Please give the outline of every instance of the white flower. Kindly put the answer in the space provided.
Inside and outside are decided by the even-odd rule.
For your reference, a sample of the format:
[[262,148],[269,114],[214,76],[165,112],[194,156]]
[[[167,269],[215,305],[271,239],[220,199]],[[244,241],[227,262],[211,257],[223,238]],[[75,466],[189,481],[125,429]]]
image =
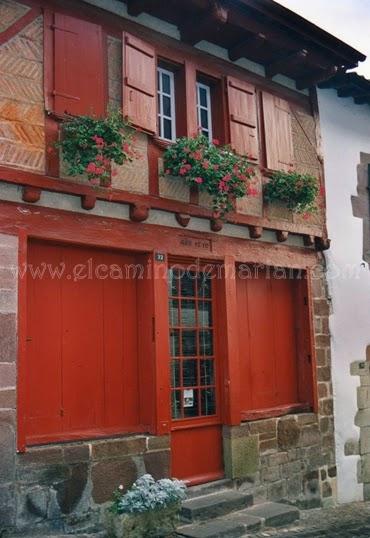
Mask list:
[[118,488],[121,492],[124,488],[124,487],[121,483],[118,487]]

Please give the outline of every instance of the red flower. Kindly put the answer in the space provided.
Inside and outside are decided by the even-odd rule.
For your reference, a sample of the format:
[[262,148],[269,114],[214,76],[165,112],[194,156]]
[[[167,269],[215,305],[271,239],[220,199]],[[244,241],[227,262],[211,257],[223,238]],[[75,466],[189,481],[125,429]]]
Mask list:
[[165,172],[166,175],[170,175],[171,174],[171,170],[170,169],[166,169]]
[[212,141],[215,146],[216,146],[220,145],[220,141],[218,139],[214,138]]
[[202,159],[202,155],[201,151],[198,150],[196,151],[191,154],[190,155],[191,159],[192,157],[193,159],[198,161]]
[[250,186],[247,190],[247,194],[250,196],[257,196],[259,192],[255,187]]
[[191,170],[192,166],[192,165],[188,163],[184,165],[184,169],[185,167],[188,171]]
[[250,175],[254,175],[255,171],[253,167],[250,167],[246,169],[246,173]]
[[186,174],[188,170],[186,170],[188,169],[184,166],[180,168],[179,173],[182,176]]
[[230,180],[232,177],[233,176],[229,173],[225,175],[222,179],[222,180],[226,182]]
[[103,155],[99,154],[96,156],[96,160],[101,162],[101,161],[105,160],[104,159]]
[[229,186],[222,180],[221,180],[218,185],[219,191],[224,192],[228,192],[229,190]]
[[91,162],[87,165],[86,170],[86,172],[89,173],[96,173],[96,168],[97,168],[95,163]]
[[92,138],[96,144],[97,146],[102,147],[106,144],[105,143],[103,138],[96,135],[95,134]]
[[213,168],[216,172],[219,168],[219,165],[217,164],[216,163],[213,167]]
[[204,180],[202,179],[204,178],[198,177],[197,177],[193,180],[198,184],[202,184]]
[[205,160],[206,161],[203,161],[202,165],[203,169],[207,170],[209,167],[210,166],[209,161]]
[[96,174],[101,175],[105,172],[105,169],[102,167],[96,167],[96,171],[95,169]]

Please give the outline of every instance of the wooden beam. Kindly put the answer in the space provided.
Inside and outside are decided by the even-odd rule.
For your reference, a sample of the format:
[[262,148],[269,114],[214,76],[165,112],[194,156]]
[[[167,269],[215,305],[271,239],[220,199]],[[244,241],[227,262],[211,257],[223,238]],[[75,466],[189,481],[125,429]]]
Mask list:
[[129,15],[133,16],[137,16],[141,14],[143,12],[149,12],[151,7],[152,8],[159,4],[154,0],[127,0],[127,10]]
[[22,200],[29,203],[34,203],[39,201],[41,196],[41,189],[39,188],[32,187],[28,186],[24,186],[22,190]]
[[0,33],[0,46],[12,38],[17,34],[25,27],[35,20],[41,13],[41,9],[38,7],[33,7],[17,20],[8,28],[4,31]]
[[297,89],[302,90],[316,85],[320,82],[335,75],[338,70],[338,66],[333,66],[328,69],[316,71],[316,72],[304,77],[299,78],[296,82]]
[[230,48],[228,52],[230,60],[235,61],[247,55],[248,52],[257,50],[261,48],[266,44],[267,40],[266,35],[260,32],[251,36],[240,43]]
[[202,13],[200,15],[195,24],[193,19],[188,18],[180,27],[181,39],[187,43],[193,45],[206,38],[207,35],[228,22],[228,16],[229,12],[216,0],[211,0],[211,4],[209,8]]
[[271,63],[265,67],[265,72],[267,77],[271,78],[279,73],[284,73],[286,70],[296,66],[304,62],[307,58],[309,52],[305,49],[301,49],[303,50],[296,51],[290,54],[284,56]]
[[179,224],[183,227],[187,227],[189,223],[191,218],[190,215],[183,213],[176,213],[175,216],[176,219]]
[[213,232],[218,232],[222,230],[224,223],[222,219],[216,218],[212,218],[210,221],[210,227]]

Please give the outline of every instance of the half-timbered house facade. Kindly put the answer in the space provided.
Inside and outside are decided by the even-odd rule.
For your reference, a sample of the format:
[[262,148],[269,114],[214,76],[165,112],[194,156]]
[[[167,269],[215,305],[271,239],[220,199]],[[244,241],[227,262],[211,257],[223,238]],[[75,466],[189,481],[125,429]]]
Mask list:
[[[328,312],[321,252],[330,246],[326,231],[323,162],[320,151],[320,129],[315,85],[340,69],[352,68],[364,58],[360,53],[270,0],[117,1],[0,0],[0,517],[3,526],[24,529],[52,522],[72,527],[98,521],[100,510],[120,482],[127,488],[145,470],[157,477],[175,476],[195,485],[227,477],[254,496],[255,501],[288,499],[312,507],[335,500],[335,462]],[[247,154],[255,169],[256,195],[239,199],[224,221],[214,213],[208,196],[162,173],[163,151],[179,137],[196,135],[199,129],[208,137],[230,145],[237,154]],[[113,168],[110,188],[91,186],[84,178],[67,177],[59,152],[54,149],[65,116],[104,115],[111,106],[119,107],[137,131],[135,143],[137,159]],[[308,218],[263,200],[263,185],[273,171],[292,169],[315,175],[321,185],[319,210]]]

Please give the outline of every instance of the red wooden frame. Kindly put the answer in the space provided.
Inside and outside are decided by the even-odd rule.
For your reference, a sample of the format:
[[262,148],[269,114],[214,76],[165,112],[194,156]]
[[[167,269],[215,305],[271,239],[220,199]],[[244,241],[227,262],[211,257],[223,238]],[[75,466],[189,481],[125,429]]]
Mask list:
[[41,8],[37,6],[33,7],[22,16],[18,19],[8,28],[4,31],[0,33],[0,45],[4,44],[11,39],[16,35],[28,25],[34,21],[41,13]]

